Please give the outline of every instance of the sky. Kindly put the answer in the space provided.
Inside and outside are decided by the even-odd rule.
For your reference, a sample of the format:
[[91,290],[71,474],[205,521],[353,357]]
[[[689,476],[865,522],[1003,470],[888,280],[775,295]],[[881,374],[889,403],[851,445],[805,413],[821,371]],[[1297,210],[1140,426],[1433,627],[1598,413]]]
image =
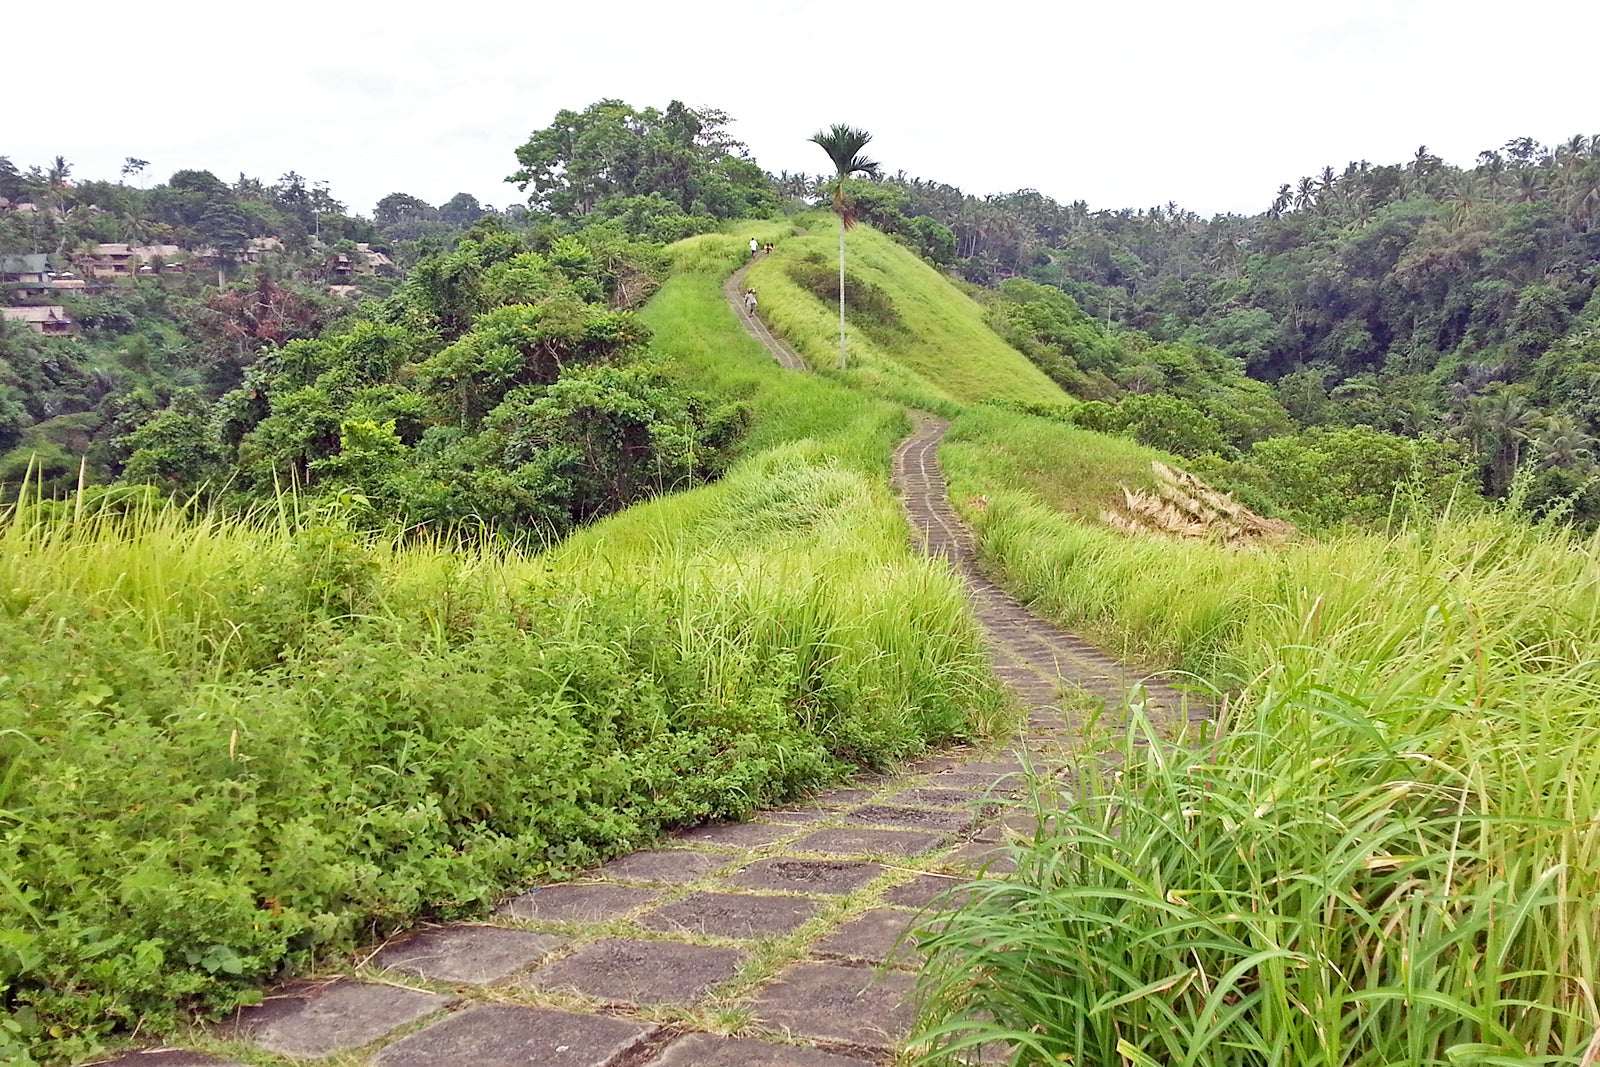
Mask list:
[[6,48],[7,84],[40,88],[0,110],[0,152],[22,168],[65,155],[77,178],[116,179],[125,156],[148,159],[147,185],[181,168],[209,169],[231,183],[241,172],[270,182],[293,169],[365,215],[382,195],[400,190],[438,205],[462,190],[500,208],[523,197],[502,179],[516,168],[513,150],[564,108],[578,110],[606,96],[663,109],[672,99],[729,113],[733,132],[768,171],[821,172],[828,160],[807,137],[835,121],[865,128],[875,136],[868,153],[889,171],[946,182],[980,195],[1030,188],[1096,209],[1176,203],[1205,215],[1264,211],[1279,185],[1351,161],[1404,162],[1422,145],[1452,164],[1470,164],[1478,152],[1525,134],[1547,143],[1600,132],[1600,99],[1588,54],[1600,26],[1596,0],[1345,0],[1341,3],[1133,0],[963,3],[812,0],[766,3],[659,0],[405,5],[354,0],[237,5],[181,0],[77,0],[70,25],[50,30],[51,48]]

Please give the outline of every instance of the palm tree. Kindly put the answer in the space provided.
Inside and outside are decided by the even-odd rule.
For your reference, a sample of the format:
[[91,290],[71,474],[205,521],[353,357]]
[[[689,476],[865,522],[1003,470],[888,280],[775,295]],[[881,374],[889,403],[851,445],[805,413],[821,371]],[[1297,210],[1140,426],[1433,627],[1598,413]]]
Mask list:
[[1296,210],[1309,210],[1317,204],[1317,193],[1315,181],[1309,177],[1301,177],[1294,198],[1293,205]]
[[1292,187],[1286,183],[1280,186],[1268,214],[1275,219],[1280,217],[1285,211],[1289,209],[1294,200]]
[[1543,420],[1540,412],[1526,404],[1517,392],[1509,388],[1498,388],[1473,399],[1466,415],[1463,428],[1479,452],[1490,464],[1490,493],[1500,494],[1507,490],[1521,461],[1523,444],[1533,438],[1535,431]]
[[1545,418],[1534,442],[1539,464],[1544,469],[1555,468],[1586,469],[1590,464],[1594,440],[1581,429],[1570,415],[1563,413],[1555,413]]
[[840,218],[841,223],[839,243],[839,292],[841,369],[846,368],[844,271],[845,265],[845,231],[855,221],[844,191],[844,184],[847,179],[858,174],[877,176],[880,165],[860,153],[872,137],[866,131],[843,124],[834,124],[829,130],[816,132],[809,140],[825,150],[836,169],[833,202],[833,208]]

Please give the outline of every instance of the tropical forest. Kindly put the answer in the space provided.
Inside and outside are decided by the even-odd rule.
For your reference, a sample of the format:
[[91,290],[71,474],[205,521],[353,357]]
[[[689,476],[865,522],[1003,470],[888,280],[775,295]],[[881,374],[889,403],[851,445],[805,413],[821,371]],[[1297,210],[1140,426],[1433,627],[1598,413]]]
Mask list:
[[0,1058],[26,1067],[557,1064],[574,1067],[1205,1066],[1600,1065],[1600,135],[1489,145],[1473,159],[1351,160],[1284,183],[1251,215],[1062,203],[1031,188],[981,195],[880,161],[871,132],[823,115],[804,131],[815,172],[768,171],[713,107],[604,100],[562,111],[504,152],[506,207],[393,192],[363,213],[290,168],[274,179],[126,163],[93,177],[66,159],[0,158]]

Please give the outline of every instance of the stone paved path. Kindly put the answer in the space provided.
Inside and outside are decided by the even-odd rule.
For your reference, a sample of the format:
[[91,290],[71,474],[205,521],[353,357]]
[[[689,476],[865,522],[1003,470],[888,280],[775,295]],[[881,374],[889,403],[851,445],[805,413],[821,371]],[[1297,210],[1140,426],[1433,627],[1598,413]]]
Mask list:
[[[853,1067],[894,1062],[913,1020],[912,989],[918,960],[913,931],[964,900],[963,884],[978,873],[1010,870],[1007,834],[1033,835],[1037,818],[1026,804],[1025,766],[1047,770],[1050,751],[1072,737],[1062,693],[1073,687],[1114,709],[1134,690],[1158,716],[1180,714],[1183,698],[1037,618],[978,572],[969,535],[949,506],[935,453],[946,424],[918,415],[916,430],[894,455],[894,477],[918,543],[962,574],[1001,678],[1029,711],[1028,728],[1015,747],[995,755],[963,750],[920,761],[894,776],[865,776],[801,804],[764,812],[748,823],[711,825],[680,832],[660,847],[620,857],[570,882],[537,886],[504,902],[486,922],[426,927],[380,947],[347,971],[280,988],[227,1023],[193,1035],[186,1048],[155,1049],[115,1059],[117,1067],[216,1067],[323,1062],[340,1067],[501,1067]],[[741,307],[743,269],[724,288],[746,327],[786,366],[805,370],[804,361]]]
[[970,531],[954,513],[936,453],[949,423],[929,415],[913,412],[915,428],[893,455],[893,479],[915,537],[927,553],[948,560],[962,577],[995,663],[995,672],[1030,709],[1030,732],[1047,734],[1074,727],[1059,716],[1063,698],[1075,690],[1114,711],[1132,697],[1142,699],[1151,718],[1158,722],[1205,714],[1200,704],[1189,704],[1184,694],[1158,679],[1149,678],[1031,612],[980,572]]
[[735,311],[744,329],[763,344],[776,361],[787,369],[799,372],[809,372],[809,366],[794,348],[772,332],[758,314],[752,315],[746,308],[743,298],[746,277],[754,259],[733,273],[725,282],[723,287],[724,295]]

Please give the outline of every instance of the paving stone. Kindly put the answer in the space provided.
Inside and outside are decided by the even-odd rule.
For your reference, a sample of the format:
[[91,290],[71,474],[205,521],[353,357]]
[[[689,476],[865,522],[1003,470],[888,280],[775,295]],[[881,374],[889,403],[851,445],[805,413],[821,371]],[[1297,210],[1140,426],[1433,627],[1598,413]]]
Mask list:
[[723,1037],[706,1034],[692,1034],[678,1039],[663,1049],[657,1057],[648,1061],[643,1067],[860,1067],[870,1061],[848,1058],[808,1048],[764,1042],[755,1039]]
[[226,1061],[199,1053],[173,1049],[133,1051],[109,1062],[101,1063],[99,1067],[248,1067],[235,1061]]
[[843,818],[846,822],[944,831],[951,833],[961,833],[969,830],[977,819],[972,812],[937,808],[921,808],[882,804],[862,806],[846,814]]
[[953,850],[940,860],[946,866],[964,867],[993,875],[1014,872],[1017,866],[1009,849],[985,842],[973,841]]
[[657,849],[632,853],[615,859],[599,868],[598,873],[608,877],[636,881],[675,885],[696,881],[733,861],[731,856],[684,849]]
[[926,874],[917,877],[906,883],[887,890],[882,897],[884,903],[910,908],[923,909],[935,906],[941,909],[953,909],[961,906],[971,899],[971,891],[965,888],[967,880],[962,877],[954,877]]
[[775,809],[767,809],[761,812],[762,819],[793,825],[807,824],[823,820],[832,816],[834,812],[814,807],[787,807]]
[[995,844],[1004,840],[1006,836],[1003,824],[997,821],[988,823],[979,827],[969,835],[970,840]]
[[472,986],[487,985],[533,965],[571,939],[552,934],[484,926],[461,925],[431,929],[382,950],[371,962],[377,967],[407,972],[431,981]]
[[692,1005],[708,990],[732,977],[746,956],[742,950],[668,941],[642,941],[610,937],[590,944],[536,972],[527,983],[533,989],[572,989],[612,1004],[645,1005]]
[[1062,733],[1070,731],[1071,726],[1061,711],[1056,709],[1035,709],[1029,713],[1027,723],[1030,733],[1037,734]]
[[961,764],[963,757],[945,755],[925,757],[908,765],[907,770],[912,773],[923,774],[935,773]]
[[[1037,810],[1029,809],[1017,811],[1004,817],[1000,824],[1004,829],[1015,835],[1028,839],[1034,838],[1040,829],[1041,818]],[[1055,816],[1046,814],[1043,820],[1046,828],[1054,824]]]
[[965,789],[949,787],[920,787],[903,791],[886,798],[886,803],[898,805],[909,805],[935,808],[968,809],[978,806],[992,807],[996,802],[981,789]]
[[915,981],[911,975],[829,963],[802,963],[789,968],[753,1002],[758,1023],[767,1029],[817,1040],[842,1042],[879,1049],[891,1049],[908,1031],[915,1015],[910,995]]
[[324,984],[301,984],[285,988],[257,1006],[241,1009],[236,1015],[233,1031],[271,1052],[290,1057],[317,1059],[364,1046],[394,1031],[451,1005],[456,998],[376,984],[342,980]]
[[661,890],[605,884],[585,883],[567,883],[539,887],[509,900],[496,909],[496,917],[530,921],[553,922],[601,922],[617,918],[653,901],[663,894]]
[[789,847],[796,851],[842,856],[888,855],[906,857],[931,850],[947,841],[950,835],[939,831],[870,829],[851,827],[839,827],[818,830],[792,843]]
[[766,847],[796,831],[795,827],[787,824],[761,822],[721,823],[707,825],[680,832],[674,836],[684,843],[722,848],[753,849]]
[[930,786],[937,788],[956,788],[975,789],[987,794],[997,796],[1017,796],[1025,794],[1027,789],[1027,778],[1020,772],[1006,774],[974,773],[952,770],[936,775],[929,779]]
[[882,871],[878,864],[833,860],[808,860],[777,857],[757,861],[744,868],[728,880],[734,884],[756,889],[779,890],[805,893],[846,894],[868,883]]
[[916,913],[893,907],[882,907],[871,910],[837,928],[811,946],[816,955],[845,957],[877,963],[887,961],[899,964],[914,962],[917,955],[914,938],[903,936],[926,921]]
[[744,893],[698,892],[648,913],[636,920],[639,926],[655,931],[706,934],[736,939],[760,939],[788,933],[813,917],[821,906],[817,901],[801,897],[761,895]]
[[952,773],[977,774],[999,776],[1025,772],[1023,762],[1015,758],[1004,758],[994,760],[969,762],[953,769]]
[[813,803],[828,807],[842,807],[862,803],[876,796],[876,790],[857,788],[841,788],[829,791],[813,798]]
[[460,1012],[403,1039],[379,1053],[375,1062],[380,1067],[436,1067],[459,1064],[477,1067],[611,1067],[652,1032],[654,1027],[623,1019],[578,1014],[550,1009],[503,1005],[482,1005]]

